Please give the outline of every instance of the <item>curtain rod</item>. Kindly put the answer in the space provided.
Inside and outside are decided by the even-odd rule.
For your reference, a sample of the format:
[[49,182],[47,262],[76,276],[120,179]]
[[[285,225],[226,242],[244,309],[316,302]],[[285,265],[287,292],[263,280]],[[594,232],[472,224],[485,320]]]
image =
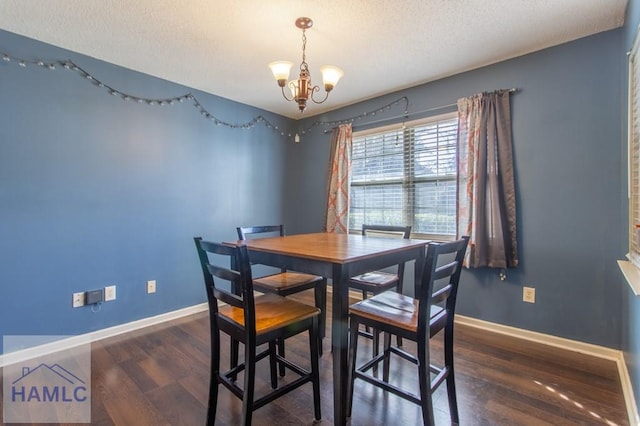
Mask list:
[[[423,110],[407,114],[399,115],[382,119],[375,121],[371,121],[358,126],[353,126],[354,130],[361,127],[388,121],[395,120],[401,118],[407,119],[413,116],[420,115],[424,114],[424,113],[436,111],[454,107],[457,106],[457,103],[452,103],[450,104],[444,105],[430,108]],[[506,90],[510,93],[514,93],[518,91],[518,88],[512,88],[508,89],[500,89],[502,90]],[[323,133],[327,134],[332,132],[332,129],[328,129],[323,131]]]

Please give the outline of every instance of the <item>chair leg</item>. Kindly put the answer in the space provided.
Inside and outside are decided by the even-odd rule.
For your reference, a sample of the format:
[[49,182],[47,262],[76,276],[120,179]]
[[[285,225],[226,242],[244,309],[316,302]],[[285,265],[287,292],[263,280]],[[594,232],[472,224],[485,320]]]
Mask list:
[[314,288],[314,292],[315,306],[320,309],[319,327],[318,340],[319,338],[318,352],[321,357],[323,353],[323,340],[326,335],[326,318],[327,282],[326,278],[323,278],[322,283],[318,285]]
[[277,378],[276,353],[276,345],[275,341],[269,341],[268,346],[269,344],[269,356],[271,385],[272,389],[277,389]]
[[315,420],[321,420],[320,384],[319,371],[319,350],[318,345],[321,343],[319,327],[319,321],[318,317],[314,317],[312,321],[312,325],[309,331],[309,338],[311,361],[311,370],[313,391],[314,407]]
[[[368,298],[368,294],[367,291],[363,290],[362,291],[362,300],[366,300]],[[365,326],[365,330],[368,334],[370,332],[369,328],[366,324]]]
[[252,414],[254,409],[253,405],[254,397],[255,377],[256,369],[256,350],[255,341],[251,342],[246,342],[245,347],[245,360],[244,383],[244,390],[242,408],[242,425],[252,425]]
[[432,399],[432,392],[430,380],[430,370],[429,341],[424,341],[430,337],[426,336],[419,336],[417,344],[418,360],[418,378],[420,393],[420,398],[423,420],[423,424],[427,426],[431,426],[435,425],[434,421]]
[[351,417],[352,411],[354,389],[355,375],[358,339],[359,335],[358,333],[359,325],[358,321],[353,317],[350,318],[349,335],[350,333],[349,342],[348,360],[347,401],[347,417]]
[[[400,294],[402,294],[403,289],[402,286],[402,282],[400,279],[396,287],[396,292]],[[397,345],[398,347],[402,347],[402,336],[401,338],[398,334],[397,337]],[[417,296],[418,295],[414,296],[417,297]]]
[[[278,339],[277,341],[278,351],[279,355],[284,358],[285,356],[285,344],[284,339]],[[281,377],[285,377],[285,367],[284,363],[279,363],[279,373]]]
[[218,330],[212,330],[211,337],[211,369],[210,376],[209,395],[206,424],[209,426],[213,426],[215,422],[217,407],[217,401],[219,385],[218,378],[220,363],[220,336]]
[[[379,353],[379,341],[380,331],[377,329],[373,328],[371,329],[372,339],[372,358],[375,358]],[[377,376],[378,368],[378,364],[376,363],[373,367],[372,371],[375,376]]]
[[[230,360],[230,368],[232,369],[238,366],[239,348],[239,342],[231,337]],[[235,375],[231,376],[231,380],[234,381],[237,379],[237,375],[233,374]]]
[[459,417],[456,392],[454,371],[453,336],[453,322],[450,326],[449,324],[445,327],[444,348],[445,368],[447,368],[447,376],[446,381],[447,391],[450,413],[452,424],[459,424]]
[[390,362],[390,355],[391,355],[390,351],[391,337],[390,333],[385,332],[383,338],[384,345],[383,349],[384,353],[383,364],[383,381],[389,382]]

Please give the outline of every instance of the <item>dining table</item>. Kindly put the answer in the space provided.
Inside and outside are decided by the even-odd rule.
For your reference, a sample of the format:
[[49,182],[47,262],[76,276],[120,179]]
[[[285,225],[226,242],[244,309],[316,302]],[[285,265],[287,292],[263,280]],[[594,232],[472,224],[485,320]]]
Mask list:
[[415,284],[419,283],[425,257],[428,240],[385,238],[348,234],[329,233],[323,232],[272,237],[238,241],[237,244],[246,244],[251,262],[325,277],[331,280],[332,292],[332,335],[334,420],[334,425],[347,425],[348,349],[348,326],[349,294],[348,279],[354,276],[411,261],[415,261]]

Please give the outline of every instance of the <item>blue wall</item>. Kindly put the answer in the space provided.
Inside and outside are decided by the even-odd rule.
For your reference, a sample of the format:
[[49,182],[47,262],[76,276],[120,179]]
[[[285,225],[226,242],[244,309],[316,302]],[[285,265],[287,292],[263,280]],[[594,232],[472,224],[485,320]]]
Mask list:
[[[217,240],[235,240],[235,226],[265,221],[282,222],[285,158],[285,146],[291,142],[277,131],[260,123],[249,129],[234,129],[207,121],[190,102],[159,106],[128,102],[108,94],[74,72],[59,67],[55,70],[34,66],[21,67],[15,62],[0,61],[0,256],[2,262],[0,292],[0,335],[42,334],[75,335],[206,302],[206,298],[192,237],[198,235]],[[148,98],[169,98],[189,93],[190,89],[9,33],[0,31],[0,51],[20,58],[50,61],[70,59],[104,82],[125,93]],[[281,129],[291,124],[291,120],[208,94],[193,92],[206,109],[228,123],[244,123],[261,114]],[[71,294],[77,292],[117,285],[117,301],[104,303],[96,313],[90,307],[71,309]],[[146,280],[157,279],[157,294],[146,295]]]
[[[300,130],[307,130],[300,144],[288,146],[289,164],[297,163],[297,168],[291,170],[287,188],[288,200],[285,216],[291,232],[322,230],[325,201],[329,135],[322,132],[331,126],[317,126],[310,129],[312,122],[338,120],[372,111],[402,96],[410,99],[409,114],[455,103],[458,98],[484,91],[515,87],[520,90],[511,96],[517,195],[520,268],[508,271],[508,280],[500,281],[497,270],[465,270],[459,295],[459,313],[484,320],[585,342],[616,348],[620,348],[622,296],[621,274],[615,262],[626,254],[626,177],[621,119],[626,110],[622,97],[621,75],[625,57],[622,45],[623,30],[613,30],[535,53],[350,106],[300,123]],[[403,114],[404,104],[355,122],[356,129],[372,122]],[[536,304],[522,303],[522,285],[536,287]]]

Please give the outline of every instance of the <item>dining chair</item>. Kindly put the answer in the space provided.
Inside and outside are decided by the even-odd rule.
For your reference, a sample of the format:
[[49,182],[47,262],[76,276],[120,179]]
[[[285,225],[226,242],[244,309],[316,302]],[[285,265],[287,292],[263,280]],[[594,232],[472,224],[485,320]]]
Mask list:
[[[270,274],[265,276],[254,278],[254,288],[258,291],[277,294],[281,296],[287,296],[307,290],[314,289],[314,298],[315,306],[321,310],[319,322],[320,332],[319,351],[322,356],[322,340],[325,336],[326,320],[326,298],[327,280],[323,277],[309,274],[290,271],[283,267],[279,273]],[[237,227],[237,235],[240,240],[244,240],[258,236],[258,238],[272,236],[285,236],[285,232],[284,225],[278,225],[255,226],[245,227]],[[280,355],[284,356],[284,346],[283,342],[279,342]],[[284,375],[282,368],[280,374]]]
[[[397,266],[396,273],[380,271],[372,271],[351,278],[348,283],[350,288],[361,291],[363,299],[367,299],[369,294],[376,295],[388,290],[395,289],[396,292],[402,293],[405,264],[402,263]],[[362,224],[362,236],[372,237],[399,238],[410,239],[412,226],[398,226],[382,225]],[[375,329],[370,330],[367,326],[364,331],[360,330],[360,335],[373,339],[373,355],[376,356],[379,351],[379,332]],[[398,346],[402,346],[401,337],[397,337],[398,341]]]
[[[321,419],[320,399],[318,342],[320,310],[313,306],[301,303],[270,293],[255,296],[247,246],[240,245],[236,246],[206,241],[197,236],[194,239],[204,278],[209,308],[211,347],[211,366],[207,421],[207,425],[215,424],[219,384],[223,385],[242,401],[242,425],[251,425],[253,411],[308,382],[312,382],[313,390],[314,414],[316,421]],[[305,332],[309,332],[310,371],[281,356],[276,350],[276,342]],[[236,365],[227,371],[220,371],[221,331],[245,345],[244,362]],[[256,379],[256,363],[269,357],[271,390],[257,399],[255,389]],[[279,387],[276,371],[276,362],[300,375],[296,378]],[[238,386],[236,376],[244,373],[244,387]],[[224,262],[235,266],[229,268],[218,265]],[[258,347],[265,344],[267,348],[258,352]],[[238,289],[237,293],[230,288]]]
[[[424,425],[434,425],[432,394],[436,388],[446,380],[451,422],[457,425],[459,421],[454,376],[454,319],[456,300],[462,265],[469,238],[465,236],[455,242],[429,243],[417,299],[394,292],[385,292],[354,304],[349,308],[350,332],[348,405],[348,415],[351,416],[352,410],[355,379],[360,379],[421,406]],[[359,324],[366,324],[385,333],[383,352],[359,366],[356,365]],[[402,388],[396,383],[391,383],[389,379],[389,365],[393,354],[418,366],[418,394]],[[444,329],[444,365],[432,365],[430,361],[430,339]],[[410,353],[399,347],[391,346],[391,335],[397,335],[415,342],[417,346],[417,355]],[[372,367],[383,361],[383,374],[381,379],[368,372]],[[431,372],[436,376],[431,381]]]

